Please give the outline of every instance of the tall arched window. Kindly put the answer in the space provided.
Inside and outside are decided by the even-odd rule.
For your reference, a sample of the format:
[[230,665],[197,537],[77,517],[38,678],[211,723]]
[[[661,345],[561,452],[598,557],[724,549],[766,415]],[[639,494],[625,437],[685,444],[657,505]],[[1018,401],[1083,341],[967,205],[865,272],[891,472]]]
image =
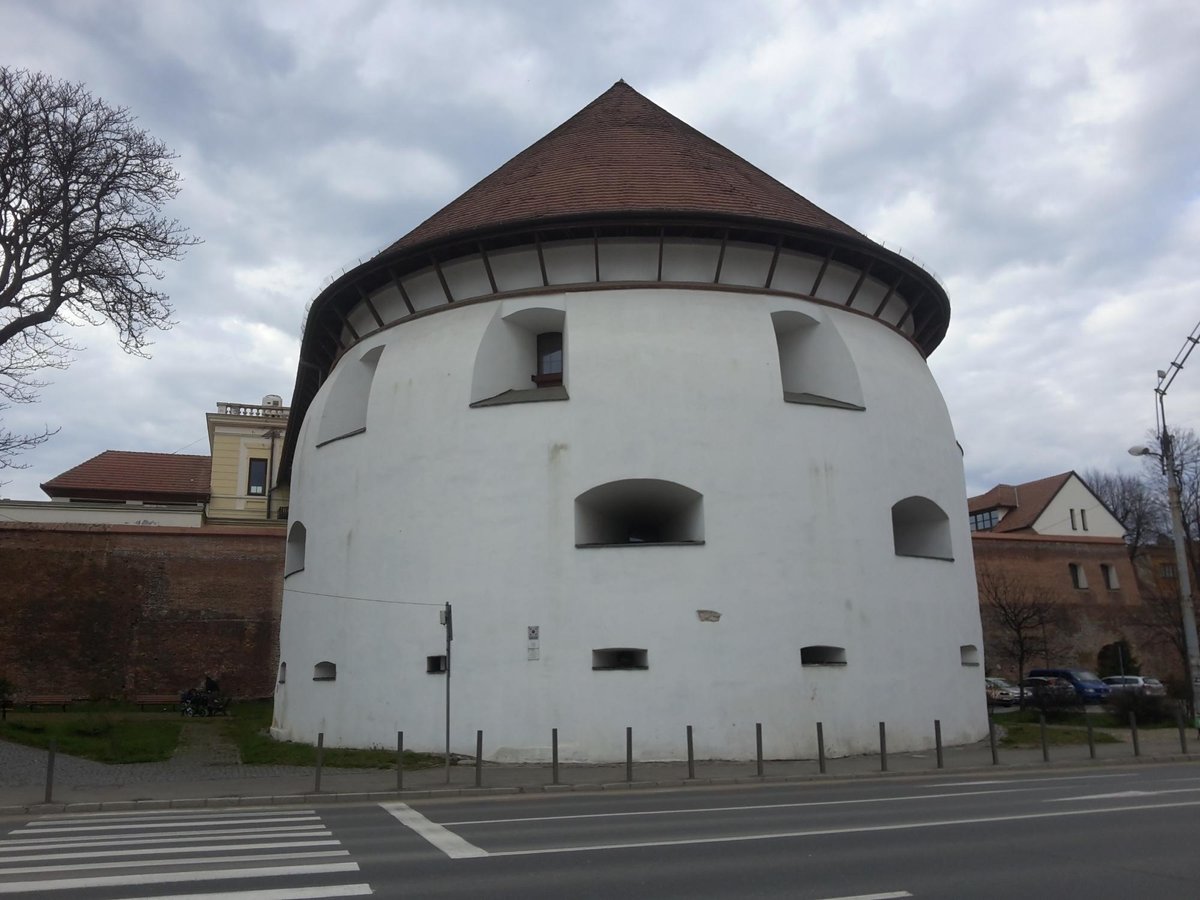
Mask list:
[[784,399],[789,402],[857,410],[863,409],[862,391],[854,362],[843,340],[830,322],[820,322],[812,316],[795,310],[773,312],[771,316],[778,349]]
[[369,397],[376,369],[384,348],[380,346],[367,350],[359,359],[343,359],[332,373],[332,383],[324,407],[318,430],[317,445],[364,432],[366,428]]
[[305,565],[305,554],[306,532],[305,526],[301,522],[297,521],[290,526],[285,551],[285,564],[284,573],[285,577],[296,572],[303,570]]

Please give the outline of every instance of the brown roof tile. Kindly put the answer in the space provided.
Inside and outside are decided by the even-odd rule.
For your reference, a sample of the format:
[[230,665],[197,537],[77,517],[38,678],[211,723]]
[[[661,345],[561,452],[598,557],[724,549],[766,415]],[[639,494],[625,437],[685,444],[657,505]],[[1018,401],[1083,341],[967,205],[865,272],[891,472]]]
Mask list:
[[862,238],[861,234],[745,160],[648,100],[621,80],[577,114],[499,168],[392,245],[387,253],[495,227],[600,215],[635,213],[753,218]]
[[53,498],[147,500],[181,502],[203,502],[208,499],[210,487],[211,457],[205,456],[108,450],[42,484],[41,489]]

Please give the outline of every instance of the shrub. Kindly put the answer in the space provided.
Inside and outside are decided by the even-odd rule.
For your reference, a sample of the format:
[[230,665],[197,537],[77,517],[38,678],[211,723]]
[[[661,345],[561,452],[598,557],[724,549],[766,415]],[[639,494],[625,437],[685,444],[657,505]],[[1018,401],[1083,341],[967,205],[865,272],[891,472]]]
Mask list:
[[1130,713],[1134,714],[1139,725],[1168,724],[1175,720],[1176,704],[1165,697],[1148,695],[1139,691],[1118,691],[1111,694],[1105,709],[1121,723],[1127,722]]

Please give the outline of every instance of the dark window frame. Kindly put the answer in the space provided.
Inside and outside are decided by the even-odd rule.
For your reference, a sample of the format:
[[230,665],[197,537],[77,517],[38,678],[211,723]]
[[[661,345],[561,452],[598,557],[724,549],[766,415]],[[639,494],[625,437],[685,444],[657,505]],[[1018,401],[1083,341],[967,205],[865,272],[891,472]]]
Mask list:
[[538,387],[559,386],[563,384],[564,360],[563,332],[543,332],[536,335],[536,374],[530,378]]
[[[268,470],[268,458],[252,457],[248,461],[247,484],[246,494],[253,497],[265,497],[267,488]],[[256,480],[256,468],[259,476]]]

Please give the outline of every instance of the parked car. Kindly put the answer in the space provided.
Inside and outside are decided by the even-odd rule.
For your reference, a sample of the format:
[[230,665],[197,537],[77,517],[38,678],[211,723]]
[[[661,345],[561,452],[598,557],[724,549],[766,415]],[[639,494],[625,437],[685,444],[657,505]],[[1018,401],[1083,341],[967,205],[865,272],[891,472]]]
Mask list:
[[1104,677],[1103,682],[1108,685],[1113,693],[1134,692],[1149,696],[1166,696],[1166,688],[1158,678],[1143,676],[1126,675]]
[[987,677],[985,681],[987,698],[989,705],[1002,706],[1009,706],[1016,705],[1020,699],[1020,689],[1002,678],[998,677]]
[[1021,688],[1024,692],[1027,704],[1044,708],[1074,705],[1079,702],[1074,686],[1065,679],[1056,677],[1034,676],[1022,680]]
[[1088,670],[1059,668],[1030,669],[1028,677],[1048,677],[1064,679],[1072,685],[1079,701],[1086,704],[1091,703],[1101,703],[1108,699],[1111,692],[1109,686],[1105,684],[1093,673]]

